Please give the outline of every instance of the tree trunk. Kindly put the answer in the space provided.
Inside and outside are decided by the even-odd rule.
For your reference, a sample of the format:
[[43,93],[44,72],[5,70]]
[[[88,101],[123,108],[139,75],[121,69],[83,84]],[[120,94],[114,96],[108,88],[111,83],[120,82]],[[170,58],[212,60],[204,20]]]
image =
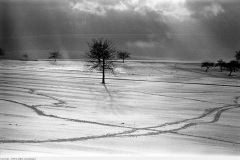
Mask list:
[[105,60],[103,55],[103,59],[102,72],[102,84],[105,84]]
[[206,73],[208,71],[209,67],[207,67],[205,71]]
[[124,57],[123,59],[123,64],[124,62]]
[[231,68],[229,75],[227,76],[231,76],[231,74],[233,70]]
[[223,68],[221,65],[220,69],[221,67],[221,71],[222,73],[222,68]]

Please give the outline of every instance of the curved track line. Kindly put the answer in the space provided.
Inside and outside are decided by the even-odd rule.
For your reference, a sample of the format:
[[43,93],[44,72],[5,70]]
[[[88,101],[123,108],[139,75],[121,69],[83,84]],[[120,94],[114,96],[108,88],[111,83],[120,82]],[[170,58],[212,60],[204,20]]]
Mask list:
[[[213,123],[217,122],[220,118],[221,114],[226,111],[232,109],[239,108],[240,106],[237,102],[240,97],[236,97],[235,99],[236,105],[228,106],[227,107],[229,108],[223,107],[212,109],[209,110],[211,111],[207,111],[197,118],[198,119],[199,119],[200,116],[202,118],[215,111],[218,110],[215,115],[212,121],[206,122],[200,122],[190,123],[186,124],[181,127],[173,129],[162,131],[161,130],[157,132],[150,132],[143,134],[138,134],[124,135],[118,136],[121,137],[133,137],[144,136],[157,135],[165,133],[173,133],[181,135],[183,135],[187,136],[187,134],[182,134],[177,132],[188,128],[189,128],[193,126],[197,126],[197,125]],[[195,120],[196,118],[192,118],[194,119],[186,119],[186,120],[169,123],[166,123],[158,126],[150,127],[146,127],[149,128],[157,128],[171,125],[178,124],[189,121],[190,120]],[[189,136],[201,138],[205,138],[207,139],[220,141],[235,144],[240,144],[240,143],[236,142],[229,141],[225,140],[218,139],[210,137],[206,137],[190,135]]]
[[50,114],[46,114],[42,111],[36,108],[40,105],[32,105],[32,106],[19,102],[11,100],[1,99],[0,100],[10,102],[17,104],[19,104],[31,109],[35,111],[39,116],[43,116],[47,117],[60,119],[68,121],[83,123],[86,123],[100,125],[104,126],[117,127],[122,128],[135,129],[131,127],[128,127],[117,125],[110,124],[97,122],[92,121],[82,120],[67,118],[61,117],[54,115]]
[[79,141],[95,139],[106,138],[114,137],[119,135],[133,133],[131,132],[135,132],[135,130],[133,129],[131,130],[115,133],[102,135],[94,136],[78,137],[74,138],[58,139],[42,140],[0,140],[0,143],[39,143],[56,142],[66,142]]
[[171,133],[178,135],[190,137],[201,138],[205,139],[210,140],[218,141],[228,143],[239,145],[240,143],[231,141],[224,140],[210,137],[200,136],[193,135],[189,134],[185,134],[176,132],[171,132]]
[[[172,122],[168,122],[160,125],[149,127],[144,127],[149,129],[152,128],[158,128],[167,126],[172,125],[174,125],[187,122],[188,121],[201,119],[215,112],[216,111],[217,111],[212,122],[213,124],[213,122],[217,122],[219,119],[222,112],[230,109],[238,108],[240,107],[238,103],[237,103],[239,98],[240,98],[240,97],[237,97],[236,97],[234,101],[235,104],[233,105],[227,105],[222,107],[214,108],[210,108],[205,110],[200,116],[192,118],[186,119],[180,121]],[[198,122],[201,123],[205,123],[203,122]]]

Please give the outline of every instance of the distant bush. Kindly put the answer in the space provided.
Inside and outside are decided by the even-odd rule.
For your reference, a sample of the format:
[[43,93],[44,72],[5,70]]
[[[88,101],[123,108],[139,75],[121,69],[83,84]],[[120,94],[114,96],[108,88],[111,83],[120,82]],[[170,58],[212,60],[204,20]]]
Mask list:
[[4,49],[0,48],[0,56],[6,55],[5,54],[5,53]]
[[55,63],[56,61],[56,60],[59,56],[60,58],[60,53],[57,51],[52,52],[48,53],[50,54],[49,58],[52,59],[54,59]]
[[128,58],[132,58],[130,57],[130,53],[121,51],[118,51],[117,56],[118,58],[123,60],[123,64],[124,62],[124,60]]
[[219,66],[220,68],[221,73],[223,69],[225,66],[226,68],[226,62],[224,62],[221,58],[220,61],[219,59],[215,65],[215,67]]
[[201,68],[206,67],[205,73],[206,72],[207,72],[210,67],[214,67],[214,63],[212,62],[205,62],[207,61],[203,62],[202,61]]
[[230,71],[229,76],[231,76],[232,72],[236,72],[240,67],[240,63],[238,61],[234,60],[231,61],[226,64],[227,69]]
[[23,57],[24,57],[27,62],[29,57],[28,54],[24,54]]

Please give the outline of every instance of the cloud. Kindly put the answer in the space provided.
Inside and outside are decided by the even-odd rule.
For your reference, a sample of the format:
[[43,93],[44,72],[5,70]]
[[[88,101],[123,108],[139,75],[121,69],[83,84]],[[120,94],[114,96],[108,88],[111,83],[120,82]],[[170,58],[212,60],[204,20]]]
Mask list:
[[91,1],[83,0],[83,1],[75,3],[74,2],[70,2],[70,6],[71,6],[73,10],[76,10],[89,13],[92,14],[101,15],[99,16],[104,16],[106,13],[105,9],[96,1]]
[[70,5],[72,9],[77,10],[81,12],[85,12],[90,14],[94,14],[102,16],[106,16],[109,10],[110,11],[114,10],[115,11],[122,11],[120,12],[126,11],[130,12],[133,14],[139,14],[145,16],[150,12],[155,14],[156,15],[158,20],[163,20],[163,15],[165,19],[166,18],[173,18],[179,20],[184,20],[184,19],[189,17],[190,13],[182,6],[185,4],[185,0],[116,0],[108,1],[100,0],[99,1],[93,0],[83,0],[79,1],[70,1]]
[[[200,5],[192,7],[196,9],[192,10],[191,15],[194,17],[200,17],[209,18],[216,17],[220,14],[225,12],[225,11],[222,6],[218,3],[214,3],[210,2],[201,1],[201,3],[197,2]],[[194,5],[197,5],[195,4],[196,2],[195,2]]]
[[209,1],[201,0],[203,1],[197,1],[187,0],[185,4],[186,8],[191,12],[191,16],[194,18],[201,18],[199,17],[205,18],[209,18],[216,17],[225,12],[223,5],[224,1],[219,1],[215,0]]
[[140,38],[131,41],[130,39],[129,41],[125,43],[128,47],[133,48],[145,49],[148,48],[146,49],[160,48],[164,48],[166,44],[167,41],[170,40],[168,36],[167,35],[153,34],[147,34],[149,35],[145,35],[142,39],[138,39]]
[[221,5],[215,3],[215,4],[210,5],[212,6],[208,6],[204,7],[203,13],[206,17],[213,16],[217,16],[221,13],[224,13],[224,10],[221,6]]
[[161,18],[158,20],[163,20],[168,19],[168,20],[172,18],[175,20],[179,20],[181,21],[189,18],[190,14],[190,13],[185,7],[184,9],[185,0],[145,0],[135,6],[135,11],[143,14],[147,14],[147,12],[153,12],[157,14]]
[[129,7],[126,5],[127,4],[121,1],[118,2],[118,3],[111,5],[109,5],[105,8],[112,10],[120,11],[124,11],[129,10]]
[[135,42],[131,42],[133,43],[129,42],[127,44],[128,46],[133,47],[148,48],[156,47],[158,44],[157,42],[149,42],[141,41],[137,41]]

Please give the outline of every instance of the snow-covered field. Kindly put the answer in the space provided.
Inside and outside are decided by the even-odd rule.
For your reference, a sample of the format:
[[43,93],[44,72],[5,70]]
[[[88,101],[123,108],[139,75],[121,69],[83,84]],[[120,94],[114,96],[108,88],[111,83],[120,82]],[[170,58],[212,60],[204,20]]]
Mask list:
[[73,155],[77,156],[90,155],[240,155],[240,73],[235,73],[229,78],[227,70],[221,73],[219,68],[210,68],[208,73],[201,69],[199,64],[183,63],[158,63],[129,61],[124,64],[118,62],[118,67],[115,74],[107,74],[106,85],[101,84],[101,73],[86,71],[82,61],[59,61],[55,63],[48,61],[19,61],[1,60],[0,65],[0,156],[14,155],[23,156]]

